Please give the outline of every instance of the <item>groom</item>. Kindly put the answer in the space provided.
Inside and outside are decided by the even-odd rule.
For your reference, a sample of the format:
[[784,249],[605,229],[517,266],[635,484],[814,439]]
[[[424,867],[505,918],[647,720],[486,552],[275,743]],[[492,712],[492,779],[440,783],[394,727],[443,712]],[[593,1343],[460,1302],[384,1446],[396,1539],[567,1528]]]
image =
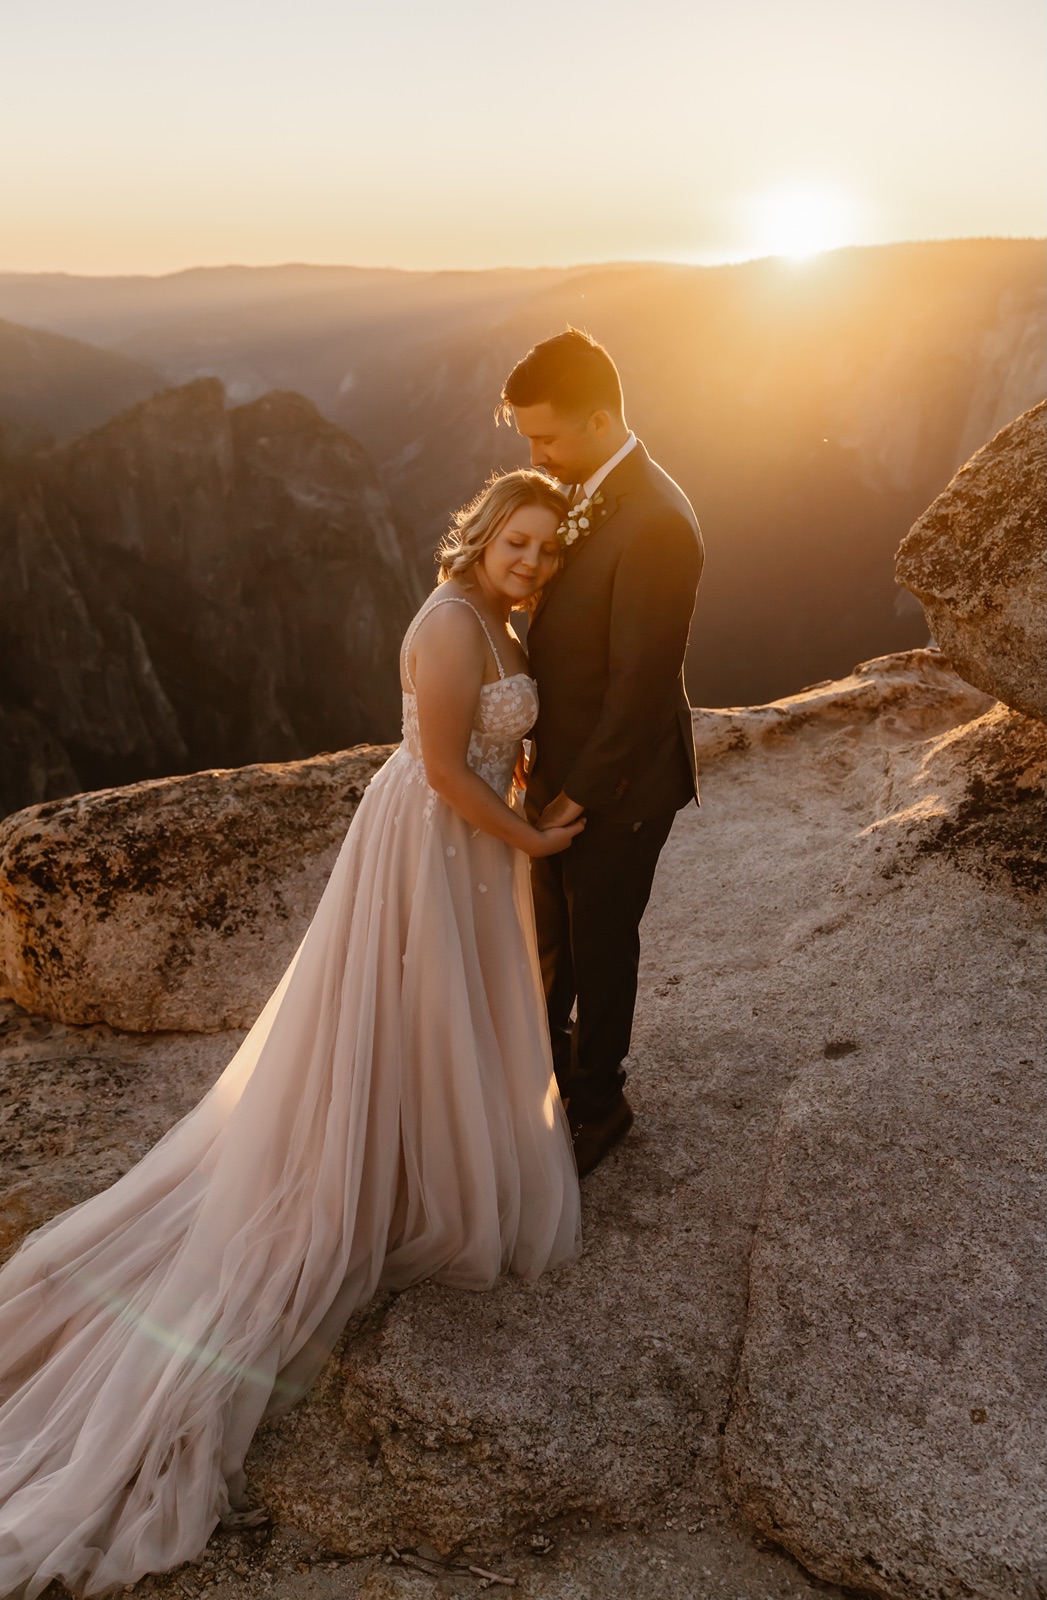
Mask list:
[[561,534],[563,569],[544,591],[531,621],[527,645],[540,703],[527,790],[527,814],[543,827],[565,823],[586,812],[586,829],[565,853],[532,862],[532,882],[541,962],[557,1080],[566,1101],[579,1173],[584,1177],[628,1131],[634,1118],[623,1089],[637,986],[640,926],[660,852],[678,809],[697,797],[694,746],[682,668],[704,553],[698,524],[683,491],[652,460],[626,424],[619,375],[609,353],[582,331],[570,329],[533,347],[506,379],[499,411],[529,440],[531,463],[574,488],[572,508]]

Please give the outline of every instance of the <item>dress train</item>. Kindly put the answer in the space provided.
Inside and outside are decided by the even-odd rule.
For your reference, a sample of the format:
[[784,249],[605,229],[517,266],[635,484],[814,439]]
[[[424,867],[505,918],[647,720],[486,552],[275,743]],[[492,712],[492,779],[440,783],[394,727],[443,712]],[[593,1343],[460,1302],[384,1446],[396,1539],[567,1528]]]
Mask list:
[[[426,784],[413,693],[404,694],[404,741],[371,782],[357,811],[310,927],[273,995],[222,1075],[195,1108],[116,1184],[36,1231],[0,1272],[0,1594],[34,1600],[54,1577],[91,1596],[198,1557],[218,1520],[244,1501],[244,1457],[260,1420],[292,1404],[312,1383],[349,1316],[382,1287],[402,1288],[425,1277],[472,1289],[487,1289],[506,1267],[531,1277],[578,1254],[579,1197],[569,1133],[552,1074],[525,857],[492,836],[468,827]],[[537,703],[532,679],[503,674],[481,691],[468,761],[495,788],[506,795],[520,739],[533,723]],[[437,592],[412,625],[450,597]]]

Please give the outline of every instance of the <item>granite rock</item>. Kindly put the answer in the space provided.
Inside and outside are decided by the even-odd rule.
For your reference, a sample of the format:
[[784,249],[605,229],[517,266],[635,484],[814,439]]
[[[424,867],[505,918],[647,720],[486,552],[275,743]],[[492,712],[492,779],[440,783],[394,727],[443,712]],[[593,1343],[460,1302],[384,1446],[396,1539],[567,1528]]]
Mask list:
[[[848,678],[764,708],[698,714],[704,805],[681,812],[660,863],[647,919],[629,1087],[638,1122],[627,1140],[584,1182],[582,1260],[534,1284],[506,1278],[487,1296],[422,1285],[362,1312],[303,1403],[260,1433],[247,1460],[252,1491],[282,1521],[347,1557],[384,1549],[493,1550],[571,1525],[603,1529],[562,1594],[685,1596],[810,1593],[801,1575],[756,1559],[759,1538],[784,1546],[820,1577],[895,1600],[1011,1600],[1036,1594],[1041,1493],[1040,1274],[1044,929],[1035,867],[1042,830],[1042,728],[964,683],[934,650],[868,662]],[[35,1138],[41,1160],[9,1186],[11,1234],[60,1195],[75,1200],[140,1153],[152,1099],[157,1133],[233,1052],[230,1036],[112,1040],[99,1023],[63,1043],[58,1023],[13,1058],[2,1045],[13,1153]],[[610,1549],[622,1526],[663,1573],[615,1587]],[[194,819],[200,832],[235,776],[205,778]],[[742,1541],[749,1555],[721,1569],[711,1555],[711,1532]],[[19,878],[31,882],[33,854],[26,841]]]
[[[1039,994],[1043,984],[1044,729],[999,703],[969,723],[885,752],[879,817],[856,832],[850,865],[834,889],[835,904],[785,958],[847,996],[842,1024],[798,1062],[775,1132],[752,1256],[745,1342],[724,1446],[726,1482],[741,1514],[821,1576],[898,1600],[1031,1600],[1047,1573],[1047,1481],[1042,1264],[1047,1213],[1042,1161],[1047,1115],[1040,1065],[1047,1051]],[[829,961],[811,959],[817,945],[829,946]]]
[[897,552],[896,576],[922,603],[934,637],[961,677],[1025,714],[1043,720],[1047,714],[1047,402],[1043,402],[1011,422],[969,460],[911,530]]
[[[752,711],[698,713],[695,732],[705,753],[702,813],[682,812],[660,865],[648,919],[630,1085],[638,1128],[584,1186],[585,1256],[534,1287],[509,1281],[476,1300],[428,1285],[365,1312],[304,1403],[261,1435],[250,1458],[256,1494],[281,1515],[351,1552],[423,1537],[442,1550],[509,1536],[571,1512],[632,1525],[722,1515],[727,1494],[743,1518],[826,1580],[905,1600],[1022,1594],[1038,1561],[1036,1411],[1044,1401],[1033,1354],[1038,1327],[1036,1247],[1044,1186],[1033,1156],[1043,1129],[1034,1064],[1044,1043],[1039,991],[1044,949],[1035,873],[1042,829],[1042,729],[962,682],[934,650],[867,663],[846,680]],[[810,1099],[813,1133],[795,1136]]]
[[364,787],[390,751],[385,747],[365,747],[297,762],[155,780],[30,807],[0,822],[0,994],[33,1012],[70,1023],[106,1022],[127,1030],[199,1032],[249,1025],[274,987],[307,927]]

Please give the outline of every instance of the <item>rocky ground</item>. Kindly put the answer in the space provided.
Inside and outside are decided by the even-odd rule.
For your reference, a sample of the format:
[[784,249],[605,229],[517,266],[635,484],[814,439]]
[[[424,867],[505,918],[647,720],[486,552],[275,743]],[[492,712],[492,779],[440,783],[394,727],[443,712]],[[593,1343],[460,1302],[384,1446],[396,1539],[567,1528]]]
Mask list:
[[[274,1515],[270,1530],[214,1536],[202,1565],[135,1585],[133,1594],[436,1599],[505,1586],[532,1600],[766,1600],[842,1593],[829,1580],[883,1596],[1032,1596],[1038,1594],[1036,1297],[1043,1124],[1032,1063],[1043,1059],[1043,934],[1035,887],[1042,822],[1042,729],[960,682],[934,653],[914,651],[769,708],[698,715],[704,807],[681,813],[661,863],[648,916],[630,1092],[638,1113],[634,1134],[584,1185],[585,1256],[533,1287],[510,1281],[478,1298],[427,1285],[380,1303],[358,1320],[306,1401],[259,1436],[248,1463],[254,1492]],[[4,1242],[115,1177],[198,1097],[241,1035],[139,1035],[47,1022],[5,1004],[0,1014]]]

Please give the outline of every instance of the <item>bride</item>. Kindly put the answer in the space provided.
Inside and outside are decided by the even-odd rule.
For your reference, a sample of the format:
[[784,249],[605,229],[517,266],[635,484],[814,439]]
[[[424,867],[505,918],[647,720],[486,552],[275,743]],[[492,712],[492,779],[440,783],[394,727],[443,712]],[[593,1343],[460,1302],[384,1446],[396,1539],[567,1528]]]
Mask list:
[[536,692],[509,620],[555,573],[565,497],[541,472],[517,471],[497,479],[458,517],[440,552],[439,583],[410,626],[402,649],[403,741],[366,790],[309,929],[274,993],[229,1065],[203,1100],[115,1185],[36,1231],[0,1272],[0,1594],[35,1599],[53,1578],[88,1596],[198,1557],[217,1522],[248,1520],[243,1460],[260,1420],[290,1406],[313,1381],[348,1317],[380,1288],[401,1288],[423,1278],[483,1290],[506,1268],[532,1277],[580,1251],[578,1186],[567,1121],[554,1084],[525,857],[563,851],[584,823],[539,832],[508,804],[522,737],[536,720]]

